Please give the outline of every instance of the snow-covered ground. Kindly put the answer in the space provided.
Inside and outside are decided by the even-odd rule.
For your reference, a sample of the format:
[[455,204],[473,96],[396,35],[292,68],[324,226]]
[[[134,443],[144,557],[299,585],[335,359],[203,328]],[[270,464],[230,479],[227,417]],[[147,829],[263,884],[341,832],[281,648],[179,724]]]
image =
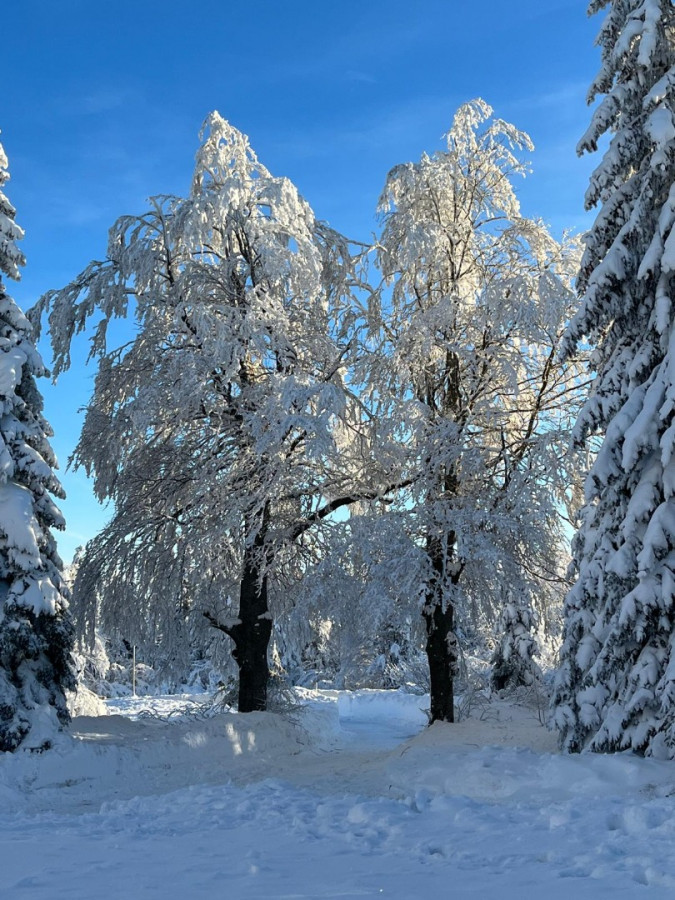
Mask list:
[[0,756],[0,899],[5,900],[181,900],[257,898],[485,898],[672,898],[675,894],[675,766],[629,755],[561,757],[552,737],[540,724],[536,710],[499,701],[475,709],[473,716],[456,725],[425,727],[424,698],[394,692],[302,692],[304,707],[289,715],[204,716],[199,698],[183,697],[109,701],[110,716],[75,718],[71,737],[48,754]]

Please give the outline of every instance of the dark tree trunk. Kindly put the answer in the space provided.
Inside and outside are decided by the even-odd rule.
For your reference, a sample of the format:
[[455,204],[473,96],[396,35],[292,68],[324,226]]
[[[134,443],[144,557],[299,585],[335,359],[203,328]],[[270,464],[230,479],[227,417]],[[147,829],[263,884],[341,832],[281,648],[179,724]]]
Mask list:
[[252,542],[247,544],[244,552],[243,569],[240,585],[240,597],[238,619],[235,625],[222,623],[209,610],[203,613],[211,625],[228,635],[234,644],[232,655],[239,669],[238,709],[242,713],[266,710],[269,677],[268,650],[272,632],[273,621],[268,606],[268,581],[265,571],[268,559],[265,543],[268,513],[265,508],[260,525]]
[[494,669],[490,680],[492,689],[497,692],[504,690],[508,686],[509,678],[504,668]]
[[457,653],[456,640],[453,629],[453,607],[449,603],[444,611],[440,603],[436,603],[430,612],[425,612],[425,620],[427,631],[426,651],[428,659],[430,679],[430,724],[436,721],[454,722],[454,679],[457,663]]
[[[457,641],[454,631],[454,607],[448,599],[443,597],[448,557],[448,550],[454,542],[454,536],[450,535],[445,541],[429,538],[427,542],[427,548],[434,574],[427,587],[427,595],[423,615],[425,621],[427,638],[426,647],[430,678],[430,724],[436,721],[454,722],[454,679],[458,662]],[[460,575],[457,574],[448,580],[454,584]]]
[[240,587],[239,622],[228,631],[235,645],[232,654],[239,668],[239,682],[238,705],[239,712],[265,711],[267,707],[267,693],[269,678],[268,649],[272,632],[272,619],[268,606],[267,576],[264,572],[265,537],[267,516],[264,512],[263,520],[252,543],[245,548],[243,571]]
[[260,575],[258,563],[245,558],[245,566],[240,588],[240,600],[239,623],[231,629],[231,636],[235,645],[232,654],[239,668],[238,709],[241,713],[266,710],[269,669],[267,653],[272,631],[272,622],[267,603],[267,577]]
[[[436,516],[433,512],[434,504],[451,504],[458,492],[459,480],[456,463],[439,468],[437,489],[428,498],[434,524],[427,535],[426,550],[431,566],[431,573],[426,588],[425,605],[423,611],[427,637],[426,646],[430,678],[430,724],[437,721],[454,722],[454,679],[456,674],[458,658],[457,638],[454,629],[454,606],[448,588],[459,581],[463,567],[456,558],[456,533],[447,529],[446,516]],[[436,416],[445,421],[454,421],[461,431],[467,420],[467,414],[462,401],[460,361],[457,353],[447,349],[441,389],[436,380],[428,374],[423,390],[417,397],[431,409],[432,422]]]

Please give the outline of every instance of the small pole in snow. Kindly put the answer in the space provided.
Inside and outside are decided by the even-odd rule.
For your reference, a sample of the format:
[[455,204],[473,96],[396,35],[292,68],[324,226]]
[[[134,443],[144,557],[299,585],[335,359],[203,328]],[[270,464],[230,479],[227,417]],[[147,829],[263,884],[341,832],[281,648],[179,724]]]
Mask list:
[[136,647],[137,646],[133,645],[132,656],[132,692],[134,699],[136,696]]

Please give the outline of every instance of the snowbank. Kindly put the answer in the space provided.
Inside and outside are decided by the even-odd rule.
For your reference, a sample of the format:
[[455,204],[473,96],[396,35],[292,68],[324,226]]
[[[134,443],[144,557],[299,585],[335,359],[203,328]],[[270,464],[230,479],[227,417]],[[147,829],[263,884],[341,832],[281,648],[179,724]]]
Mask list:
[[435,897],[570,900],[672,898],[675,892],[674,823],[675,770],[672,764],[630,756],[561,756],[533,710],[498,701],[475,711],[477,716],[459,724],[424,727],[424,699],[390,691],[303,691],[303,708],[290,715],[225,713],[204,719],[198,698],[109,701],[112,716],[76,718],[72,734],[44,755],[21,754],[0,756],[0,864],[3,874],[0,896],[25,900],[91,900],[91,896],[209,900],[223,896],[237,900],[288,898],[386,897],[407,900]]

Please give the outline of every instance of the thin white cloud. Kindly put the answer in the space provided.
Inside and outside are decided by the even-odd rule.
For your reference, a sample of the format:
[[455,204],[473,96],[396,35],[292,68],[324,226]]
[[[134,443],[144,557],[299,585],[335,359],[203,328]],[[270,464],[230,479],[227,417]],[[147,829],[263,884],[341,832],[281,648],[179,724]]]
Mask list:
[[572,108],[577,111],[584,108],[588,86],[586,81],[573,81],[553,89],[514,99],[508,103],[509,110],[566,109]]
[[131,93],[128,89],[101,88],[86,93],[74,94],[59,97],[55,101],[55,106],[60,114],[72,116],[94,116],[103,114],[122,107],[130,101]]
[[345,78],[350,81],[358,83],[371,84],[376,84],[377,80],[374,76],[366,72],[357,70],[348,70],[345,74]]

